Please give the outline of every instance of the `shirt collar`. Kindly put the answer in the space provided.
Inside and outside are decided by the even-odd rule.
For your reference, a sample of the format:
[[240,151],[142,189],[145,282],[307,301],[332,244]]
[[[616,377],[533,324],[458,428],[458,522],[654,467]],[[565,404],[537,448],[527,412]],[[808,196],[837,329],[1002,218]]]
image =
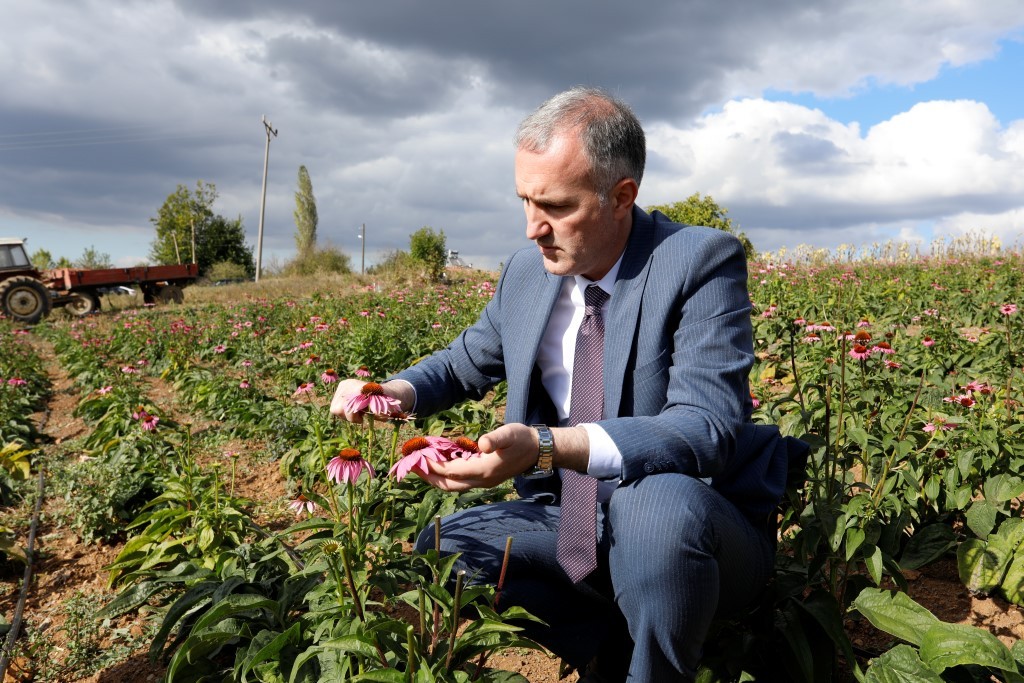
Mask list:
[[614,286],[617,275],[620,268],[625,250],[613,265],[606,275],[597,281],[593,281],[581,275],[574,276],[577,287],[581,293],[591,284],[596,284],[602,288],[610,296],[614,290]]

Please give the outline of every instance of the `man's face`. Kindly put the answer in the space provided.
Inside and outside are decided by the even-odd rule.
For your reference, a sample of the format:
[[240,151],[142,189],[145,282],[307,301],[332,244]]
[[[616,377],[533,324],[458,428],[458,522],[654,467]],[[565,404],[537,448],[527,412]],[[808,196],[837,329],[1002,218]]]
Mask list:
[[608,202],[601,204],[589,176],[589,166],[577,135],[570,133],[555,136],[546,151],[540,153],[518,149],[515,158],[515,174],[517,195],[522,199],[526,217],[526,235],[540,248],[546,270],[556,275],[582,275],[592,280],[598,280],[606,274],[618,259],[629,235],[632,199],[624,210],[613,189]]

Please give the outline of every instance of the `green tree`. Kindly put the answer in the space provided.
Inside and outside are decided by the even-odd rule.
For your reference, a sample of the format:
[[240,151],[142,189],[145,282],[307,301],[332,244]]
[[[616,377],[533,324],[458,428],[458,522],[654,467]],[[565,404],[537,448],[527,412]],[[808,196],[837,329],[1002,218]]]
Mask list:
[[737,233],[732,221],[728,216],[728,209],[717,204],[710,194],[702,196],[699,192],[690,196],[684,201],[663,205],[655,205],[646,208],[648,212],[656,210],[661,212],[674,222],[690,225],[705,226],[715,228],[736,235],[742,244],[748,261],[756,257],[756,251],[744,232]]
[[427,268],[428,276],[436,282],[442,278],[447,258],[446,238],[443,230],[436,232],[429,226],[425,226],[410,236],[410,254],[412,258],[424,264]]
[[156,230],[156,237],[151,246],[150,259],[157,264],[171,264],[193,262],[192,245],[193,228],[195,233],[195,261],[199,266],[200,273],[205,273],[215,262],[228,261],[242,265],[250,275],[255,272],[252,250],[245,242],[245,235],[241,217],[231,221],[213,212],[213,205],[218,195],[215,185],[199,180],[194,191],[183,185],[178,185],[175,191],[169,195],[155,217],[150,219]]
[[110,255],[106,253],[97,252],[93,245],[83,250],[83,254],[75,263],[75,267],[85,269],[107,269],[113,267]]
[[38,270],[48,270],[55,267],[52,255],[47,249],[40,248],[31,255],[30,259],[34,267]]
[[305,166],[301,165],[298,172],[298,189],[295,193],[296,208],[294,212],[294,216],[296,227],[295,240],[299,259],[303,259],[309,256],[316,247],[317,237],[318,214],[310,176]]

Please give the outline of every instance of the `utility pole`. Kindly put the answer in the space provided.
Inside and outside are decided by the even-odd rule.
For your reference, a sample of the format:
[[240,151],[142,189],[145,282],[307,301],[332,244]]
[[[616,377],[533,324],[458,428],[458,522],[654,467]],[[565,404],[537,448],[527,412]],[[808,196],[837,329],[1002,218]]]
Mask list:
[[261,200],[261,206],[258,231],[256,266],[255,281],[258,282],[261,276],[262,254],[262,246],[264,227],[265,204],[269,155],[269,151],[271,136],[277,137],[278,132],[273,128],[264,115],[262,118],[262,122],[265,128],[266,140]]
[[365,233],[365,223],[363,223],[361,228],[361,232],[359,236],[362,243],[361,271],[361,275],[365,275],[365,248],[366,244]]

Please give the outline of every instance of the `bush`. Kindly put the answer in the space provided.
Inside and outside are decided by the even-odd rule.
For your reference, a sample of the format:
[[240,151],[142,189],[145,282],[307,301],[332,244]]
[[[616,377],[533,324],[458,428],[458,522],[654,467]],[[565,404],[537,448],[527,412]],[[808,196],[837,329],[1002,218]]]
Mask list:
[[228,261],[223,261],[213,264],[207,272],[206,277],[213,282],[247,280],[249,276],[246,269],[243,265]]
[[442,278],[447,260],[447,253],[446,240],[443,230],[436,232],[430,227],[426,226],[410,235],[410,253],[412,258],[426,265],[427,273],[431,280],[438,281]]
[[311,275],[329,273],[335,273],[346,274],[351,273],[351,257],[333,245],[315,249],[305,256],[300,255],[286,264],[282,270],[283,275]]

